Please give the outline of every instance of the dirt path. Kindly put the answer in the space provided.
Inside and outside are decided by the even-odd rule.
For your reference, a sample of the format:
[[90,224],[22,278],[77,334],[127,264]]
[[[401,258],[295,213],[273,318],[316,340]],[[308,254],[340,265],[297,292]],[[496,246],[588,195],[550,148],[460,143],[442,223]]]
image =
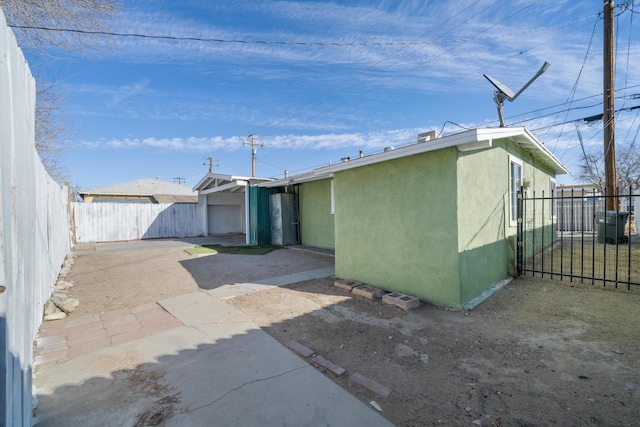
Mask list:
[[[640,294],[577,288],[568,285],[528,280],[515,281],[473,311],[455,312],[425,305],[411,312],[356,297],[334,286],[332,278],[305,282],[234,298],[228,302],[248,315],[260,326],[279,341],[296,340],[312,348],[320,355],[346,369],[347,373],[335,381],[367,404],[374,399],[381,407],[383,415],[398,426],[454,425],[513,426],[636,426],[640,422]],[[76,253],[76,261],[68,278],[76,284],[71,294],[81,302],[75,316],[137,306],[200,289],[212,289],[225,283],[239,283],[330,266],[334,261],[329,257],[288,250],[279,250],[263,256],[221,255],[195,257],[183,252],[186,246],[146,247],[124,246],[116,250],[81,251]],[[381,398],[348,379],[356,371],[394,390],[388,398]]]
[[[427,305],[410,312],[350,295],[347,291],[334,287],[331,279],[312,281],[238,297],[230,301],[279,341],[297,340],[348,371],[346,375],[334,380],[364,402],[374,400],[381,406],[383,415],[398,426],[461,425],[506,426],[530,426],[639,425],[640,419],[640,295],[612,291],[581,289],[562,284],[525,280],[514,281],[492,298],[471,312],[453,312]],[[355,371],[394,389],[389,398],[382,398],[348,380]]]

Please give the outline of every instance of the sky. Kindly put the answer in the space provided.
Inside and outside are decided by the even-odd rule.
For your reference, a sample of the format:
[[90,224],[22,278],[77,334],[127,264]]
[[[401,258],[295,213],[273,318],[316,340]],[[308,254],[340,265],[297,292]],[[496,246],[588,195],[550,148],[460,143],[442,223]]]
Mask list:
[[[580,119],[603,113],[603,40],[602,1],[551,0],[275,1],[140,0],[123,1],[118,15],[109,25],[109,32],[147,36],[82,35],[95,49],[25,53],[29,61],[46,62],[49,77],[55,79],[64,98],[61,111],[74,131],[64,142],[61,159],[66,180],[81,190],[154,176],[193,187],[209,171],[209,156],[215,173],[251,176],[251,150],[248,135],[256,135],[256,176],[276,178],[301,173],[359,153],[370,154],[416,142],[418,133],[434,130],[446,135],[472,128],[499,126],[492,85],[482,76],[487,73],[517,92],[547,60],[552,66],[513,102],[503,102],[506,126],[527,126],[573,173],[557,177],[557,184],[578,183],[576,175],[584,151],[603,150],[602,120],[586,122]],[[640,127],[640,88],[640,1],[617,1],[616,12],[616,144],[633,144]],[[167,36],[179,39],[152,38],[148,36]]]

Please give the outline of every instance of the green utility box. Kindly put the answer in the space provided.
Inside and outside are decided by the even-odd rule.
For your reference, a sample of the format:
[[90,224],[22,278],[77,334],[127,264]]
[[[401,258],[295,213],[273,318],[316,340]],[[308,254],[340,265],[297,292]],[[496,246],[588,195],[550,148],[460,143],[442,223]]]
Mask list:
[[628,212],[607,211],[605,212],[595,212],[595,224],[597,228],[597,242],[614,244],[619,243],[626,243],[628,240],[624,233],[626,224],[629,214]]

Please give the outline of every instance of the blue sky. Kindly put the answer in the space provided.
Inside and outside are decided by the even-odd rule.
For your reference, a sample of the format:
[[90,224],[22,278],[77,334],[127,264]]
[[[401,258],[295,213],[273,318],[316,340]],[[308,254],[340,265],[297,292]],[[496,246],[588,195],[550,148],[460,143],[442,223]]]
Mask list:
[[[51,51],[52,71],[61,82],[66,119],[77,131],[66,143],[62,158],[70,183],[83,189],[154,176],[170,181],[179,176],[193,187],[208,170],[206,157],[215,158],[214,172],[251,175],[251,149],[243,144],[243,135],[256,134],[263,146],[257,148],[257,176],[282,177],[286,169],[292,174],[337,161],[342,157],[378,152],[387,147],[416,142],[418,132],[434,130],[448,134],[468,128],[498,126],[498,117],[493,99],[493,88],[482,73],[491,75],[517,91],[547,60],[552,66],[513,103],[506,101],[504,108],[506,125],[526,126],[572,170],[576,170],[582,152],[573,120],[602,113],[602,5],[602,1],[549,0],[531,1],[503,0],[413,1],[126,1],[109,30],[118,33],[260,42],[288,42],[283,44],[183,41],[133,37],[87,36],[100,49],[83,54]],[[640,105],[640,3],[616,8],[616,109]],[[617,144],[633,142],[640,124],[639,109],[619,112],[616,125]],[[578,124],[587,151],[602,148],[602,121]],[[573,176],[560,176],[558,184],[577,182]]]

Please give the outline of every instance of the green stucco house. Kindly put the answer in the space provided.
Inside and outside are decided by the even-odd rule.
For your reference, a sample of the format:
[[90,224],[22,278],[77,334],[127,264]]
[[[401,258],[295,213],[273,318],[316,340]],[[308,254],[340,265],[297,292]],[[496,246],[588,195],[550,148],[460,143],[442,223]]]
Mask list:
[[299,236],[301,244],[335,249],[336,276],[365,283],[385,290],[404,293],[436,305],[457,309],[473,307],[514,272],[514,243],[516,232],[517,190],[524,186],[528,192],[551,194],[555,185],[555,176],[569,171],[527,128],[490,128],[471,130],[344,161],[302,174],[259,184],[263,189],[293,192],[297,195],[299,218]]

